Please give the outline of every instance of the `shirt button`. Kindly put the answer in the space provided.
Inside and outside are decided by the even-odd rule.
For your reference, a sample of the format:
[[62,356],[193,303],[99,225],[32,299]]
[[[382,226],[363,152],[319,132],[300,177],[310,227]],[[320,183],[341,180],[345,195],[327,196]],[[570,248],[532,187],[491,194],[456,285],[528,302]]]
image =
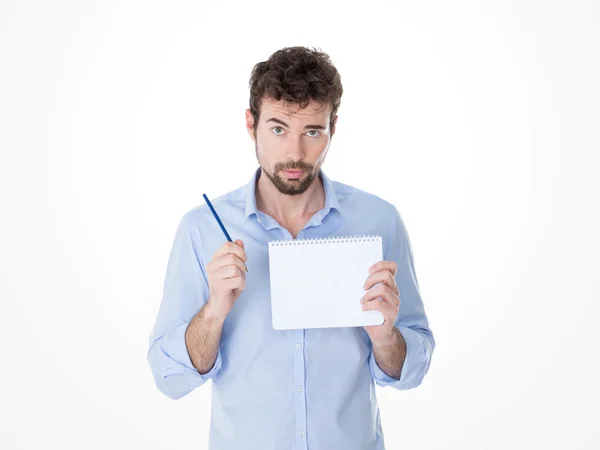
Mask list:
[[304,437],[302,436],[306,436],[305,435],[304,431],[300,431],[298,434],[300,435],[298,436]]
[[302,392],[303,389],[302,386],[298,386],[297,389],[298,392]]
[[300,344],[296,344],[296,348],[299,349],[303,348],[302,347],[302,345]]

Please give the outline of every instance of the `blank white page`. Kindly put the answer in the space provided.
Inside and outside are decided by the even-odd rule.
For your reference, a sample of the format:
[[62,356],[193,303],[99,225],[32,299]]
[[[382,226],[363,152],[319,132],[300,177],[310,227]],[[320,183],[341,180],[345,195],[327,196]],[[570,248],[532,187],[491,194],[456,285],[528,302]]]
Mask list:
[[375,263],[382,260],[382,240],[380,236],[354,236],[282,241],[272,241],[268,243],[272,318],[273,328],[277,330],[335,327],[353,327],[383,324],[383,315],[378,311],[363,311],[360,301],[366,292],[363,286],[369,275],[368,269]]

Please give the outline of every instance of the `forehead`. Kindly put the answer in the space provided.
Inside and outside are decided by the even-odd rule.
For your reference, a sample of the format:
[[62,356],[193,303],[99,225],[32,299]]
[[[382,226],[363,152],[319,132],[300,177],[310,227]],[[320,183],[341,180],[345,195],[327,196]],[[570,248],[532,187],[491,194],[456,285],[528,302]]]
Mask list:
[[308,105],[304,108],[300,108],[300,105],[286,102],[282,100],[277,101],[270,98],[264,98],[261,105],[261,116],[262,122],[272,117],[276,117],[293,121],[306,122],[315,121],[324,122],[329,118],[331,107],[329,104],[322,104],[319,102],[311,99]]

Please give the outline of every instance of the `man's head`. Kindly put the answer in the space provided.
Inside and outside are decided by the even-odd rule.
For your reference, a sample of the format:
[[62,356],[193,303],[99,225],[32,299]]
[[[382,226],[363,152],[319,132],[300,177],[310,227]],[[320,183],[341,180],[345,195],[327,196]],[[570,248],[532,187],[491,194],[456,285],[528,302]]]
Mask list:
[[[255,143],[256,155],[260,166],[279,191],[288,195],[300,194],[306,191],[316,177],[324,160],[335,129],[337,114],[343,91],[339,73],[325,53],[302,47],[292,47],[279,50],[272,54],[269,59],[254,66],[250,81],[250,107],[246,112],[246,126]],[[296,170],[302,173],[286,172]]]

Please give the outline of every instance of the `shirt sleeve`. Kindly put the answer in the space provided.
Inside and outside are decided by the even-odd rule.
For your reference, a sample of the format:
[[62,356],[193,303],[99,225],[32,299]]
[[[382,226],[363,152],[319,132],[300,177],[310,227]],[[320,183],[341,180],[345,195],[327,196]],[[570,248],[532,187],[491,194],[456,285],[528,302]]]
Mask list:
[[185,333],[190,321],[207,301],[209,293],[208,284],[200,255],[199,234],[190,223],[189,212],[181,218],[177,229],[167,266],[161,302],[156,320],[150,336],[147,360],[152,372],[156,386],[164,394],[173,399],[181,398],[210,379],[214,379],[221,368],[222,358],[220,348],[214,365],[208,373],[200,374],[191,362],[185,342]]
[[435,341],[428,322],[420,292],[414,265],[413,251],[406,227],[397,209],[394,206],[394,214],[392,230],[384,256],[384,260],[395,261],[397,265],[396,283],[399,289],[400,304],[399,313],[396,319],[395,325],[406,341],[407,353],[401,372],[400,379],[391,378],[377,364],[372,348],[369,358],[369,364],[372,376],[377,384],[383,387],[390,386],[399,390],[405,390],[415,388],[421,384],[430,367],[431,359],[435,346]]

